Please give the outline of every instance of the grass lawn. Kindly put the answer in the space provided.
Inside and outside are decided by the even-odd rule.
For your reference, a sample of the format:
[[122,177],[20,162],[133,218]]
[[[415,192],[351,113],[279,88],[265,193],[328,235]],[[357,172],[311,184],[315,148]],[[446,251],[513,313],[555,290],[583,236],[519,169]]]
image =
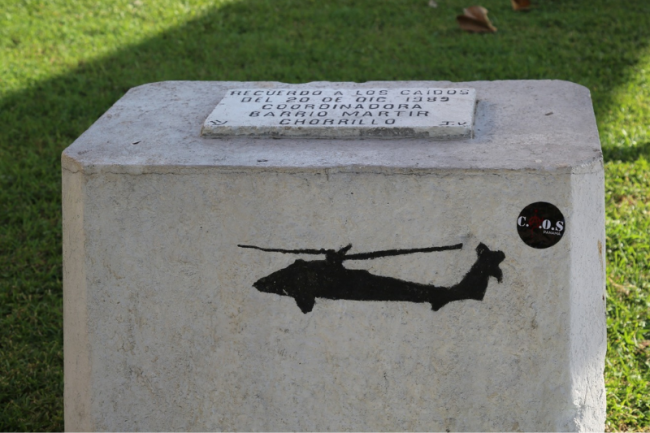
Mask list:
[[459,31],[454,17],[472,3],[456,0],[438,0],[439,8],[430,8],[425,0],[87,0],[0,0],[0,430],[63,430],[60,153],[131,87],[144,83],[163,80],[275,80],[283,82],[397,80],[431,80],[564,79],[583,84],[592,91],[606,161],[608,324],[608,349],[606,373],[609,430],[650,430],[650,241],[647,234],[650,223],[650,67],[650,2],[625,0],[535,0],[532,12],[512,12],[509,0],[482,0],[499,32],[490,35],[468,34]]

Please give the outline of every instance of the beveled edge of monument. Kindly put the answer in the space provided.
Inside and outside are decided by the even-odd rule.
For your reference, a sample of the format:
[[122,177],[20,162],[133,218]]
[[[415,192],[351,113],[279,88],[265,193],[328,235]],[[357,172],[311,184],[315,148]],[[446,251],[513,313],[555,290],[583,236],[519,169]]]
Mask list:
[[[462,82],[430,81],[339,83],[342,88],[408,87],[475,87],[478,96],[473,139],[434,140],[417,138],[388,140],[373,138],[349,140],[319,140],[313,139],[226,137],[216,139],[200,136],[203,122],[227,90],[238,88],[280,88],[295,85],[277,82],[166,81],[141,85],[131,89],[62,153],[62,168],[90,175],[101,173],[147,174],[180,173],[197,173],[214,169],[237,172],[243,170],[299,172],[328,171],[383,173],[427,173],[445,170],[464,170],[468,172],[491,170],[525,170],[531,173],[549,173],[584,174],[602,170],[602,153],[589,90],[581,85],[563,80],[508,80]],[[295,86],[331,87],[331,82],[313,82]]]
[[[214,124],[215,114],[224,108],[224,104],[233,99],[226,95],[222,97],[203,123],[201,130],[201,136],[208,138],[231,138],[240,137],[265,139],[272,138],[347,139],[399,139],[406,138],[439,140],[473,138],[478,101],[476,88],[442,88],[432,87],[427,90],[467,91],[467,94],[459,94],[458,96],[469,97],[470,101],[464,102],[470,109],[459,107],[466,110],[462,115],[464,122],[456,121],[442,121],[445,125],[431,124],[400,126],[344,125],[331,126],[315,125],[295,126],[267,125],[255,126],[243,124],[227,125],[223,123]],[[348,90],[352,91],[364,87],[338,87],[341,83],[334,82],[330,90]],[[270,89],[254,88],[247,91],[265,91]],[[304,85],[295,85],[295,89],[306,90]],[[311,89],[322,91],[322,87],[318,86]],[[227,111],[223,115],[233,115]],[[420,91],[422,88],[413,88]],[[390,90],[402,90],[392,88]],[[239,89],[228,89],[232,91]]]

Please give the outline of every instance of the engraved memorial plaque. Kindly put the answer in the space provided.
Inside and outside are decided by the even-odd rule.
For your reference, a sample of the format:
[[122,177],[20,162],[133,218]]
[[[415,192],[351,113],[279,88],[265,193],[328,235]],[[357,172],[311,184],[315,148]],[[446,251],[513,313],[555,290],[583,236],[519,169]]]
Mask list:
[[378,138],[472,138],[476,100],[476,90],[468,88],[363,88],[349,89],[327,88],[279,89],[230,89],[203,124],[202,135],[214,137],[240,136],[259,137],[359,138],[367,137]]

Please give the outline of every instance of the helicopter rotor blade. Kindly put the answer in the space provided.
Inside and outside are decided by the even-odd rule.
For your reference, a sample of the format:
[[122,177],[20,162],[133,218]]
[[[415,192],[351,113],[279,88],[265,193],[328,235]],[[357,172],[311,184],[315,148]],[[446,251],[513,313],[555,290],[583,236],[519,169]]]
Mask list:
[[344,256],[342,260],[365,260],[383,257],[402,255],[406,254],[421,253],[445,251],[462,249],[463,243],[447,246],[412,249],[398,249],[378,251],[366,253],[353,254]]
[[251,245],[238,245],[238,247],[243,248],[255,249],[267,252],[276,252],[292,254],[312,254],[316,255],[321,254],[326,254],[328,250],[322,249],[318,250],[314,249],[298,249],[292,250],[284,249],[264,248]]

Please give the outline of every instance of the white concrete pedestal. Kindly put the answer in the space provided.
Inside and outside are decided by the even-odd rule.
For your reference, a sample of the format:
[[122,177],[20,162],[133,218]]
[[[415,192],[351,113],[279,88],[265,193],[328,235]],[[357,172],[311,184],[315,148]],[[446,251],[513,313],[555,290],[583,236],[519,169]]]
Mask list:
[[[603,168],[598,135],[588,89],[562,81],[511,81],[505,82],[312,83],[308,85],[229,82],[164,82],[133,88],[63,153],[65,420],[67,430],[265,430],[592,431],[604,429],[605,403],[603,372],[606,345]],[[478,101],[472,139],[384,138],[353,139],[202,137],[203,123],[229,89],[315,88],[472,88]],[[528,246],[517,233],[521,210],[536,202],[552,203],[564,216],[563,236],[555,245],[541,249]],[[482,296],[432,306],[429,290],[484,292]],[[422,249],[460,244],[463,248],[365,259],[354,254],[387,250]],[[300,254],[239,247],[245,245],[268,249],[339,250],[350,243],[346,261],[336,264],[336,254]],[[386,300],[403,289],[412,293],[408,299]]]

